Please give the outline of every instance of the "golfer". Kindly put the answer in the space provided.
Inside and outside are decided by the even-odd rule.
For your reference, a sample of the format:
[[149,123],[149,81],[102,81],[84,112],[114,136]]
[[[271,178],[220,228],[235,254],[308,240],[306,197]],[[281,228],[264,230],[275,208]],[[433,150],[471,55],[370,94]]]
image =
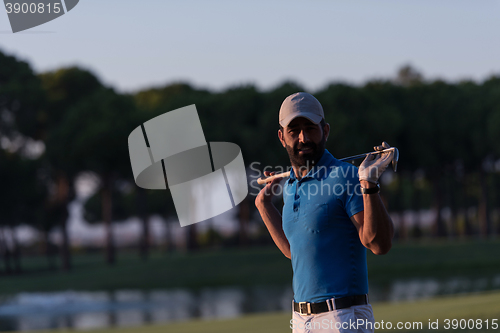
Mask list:
[[[284,204],[282,216],[272,202],[272,197],[279,192],[280,178],[275,179],[264,187],[257,196],[255,203],[266,226],[275,243],[285,256],[291,259],[293,271],[293,313],[290,325],[294,332],[373,332],[374,316],[368,297],[368,283],[366,259],[366,248],[379,256],[390,251],[393,234],[393,224],[379,195],[379,178],[392,160],[392,153],[374,154],[368,155],[358,169],[351,164],[337,160],[325,147],[331,126],[325,121],[323,108],[315,97],[301,91],[286,98],[280,108],[278,137],[289,156],[292,168],[288,179],[282,189]],[[380,146],[376,146],[375,151],[391,147],[385,142]],[[266,177],[275,174],[266,172]]]

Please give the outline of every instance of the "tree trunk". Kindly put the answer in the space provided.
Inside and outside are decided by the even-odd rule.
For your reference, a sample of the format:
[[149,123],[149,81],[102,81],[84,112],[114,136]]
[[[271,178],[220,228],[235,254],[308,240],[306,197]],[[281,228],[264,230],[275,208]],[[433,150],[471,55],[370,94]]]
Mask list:
[[190,251],[197,250],[199,247],[197,233],[197,228],[196,224],[191,224],[193,225],[186,226],[187,230],[187,250]]
[[[495,212],[495,220],[491,219],[491,234],[497,236],[500,230],[500,195],[499,191],[493,191],[492,194],[493,196],[491,201],[493,204],[491,208],[493,212],[494,210]],[[493,188],[497,189],[500,185],[500,177],[498,173],[493,173],[492,176],[493,179],[491,185],[492,183]]]
[[63,206],[63,211],[65,212],[61,215],[60,226],[61,226],[62,242],[60,250],[62,269],[65,271],[71,271],[71,263],[70,242],[68,233],[67,228],[68,213],[67,208],[70,201],[71,193],[71,188],[70,183],[67,177],[64,173],[60,173],[57,178],[57,189],[56,200],[55,204]]
[[43,230],[42,233],[43,251],[47,260],[48,269],[52,271],[56,269],[56,265],[53,259],[52,252],[52,247],[50,242],[49,231],[47,230]]
[[[413,226],[411,232],[412,238],[417,239],[421,239],[423,236],[423,232],[421,214],[422,202],[422,198],[421,191],[413,185],[409,195],[410,195],[410,211],[414,213],[415,218],[413,222]],[[401,197],[402,199],[402,194]],[[405,222],[406,224],[406,219]]]
[[250,217],[250,210],[248,198],[247,196],[240,204],[239,207],[239,243],[240,247],[244,247],[248,245],[248,225]]
[[468,208],[464,208],[464,214],[465,232],[466,236],[473,236],[475,233],[475,231],[469,216],[469,210]]
[[467,179],[465,175],[459,182],[457,186],[458,186],[458,190],[456,191],[457,195],[458,207],[458,215],[463,216],[463,227],[460,236],[463,236],[464,238],[468,238],[474,234],[474,229],[469,217],[467,196],[464,189],[465,189],[467,184]]
[[142,221],[142,235],[140,247],[140,256],[143,260],[147,260],[149,256],[150,243],[149,236],[149,217],[147,203],[146,193],[144,189],[138,187],[137,192],[137,202],[139,215]]
[[3,228],[1,228],[0,231],[0,247],[1,247],[4,264],[4,272],[7,276],[8,275],[12,274],[11,259],[11,254],[8,246]]
[[434,231],[435,237],[440,238],[447,236],[447,232],[445,224],[441,214],[441,211],[443,207],[443,197],[441,183],[441,178],[438,174],[438,176],[434,178],[433,182],[434,192],[434,208],[436,212],[436,217]]
[[103,180],[103,186],[101,191],[102,199],[102,215],[103,221],[105,225],[106,235],[105,245],[106,257],[106,262],[110,265],[114,265],[116,261],[115,247],[113,235],[112,216],[112,184],[111,177],[106,175],[102,178]]
[[166,251],[169,253],[173,252],[175,248],[174,245],[173,238],[172,223],[165,220],[165,233]]
[[62,238],[61,251],[61,255],[62,269],[65,271],[70,271],[71,269],[71,258],[69,238],[67,227],[67,218],[62,222],[61,227]]
[[486,237],[490,234],[491,230],[491,224],[489,210],[488,196],[487,179],[487,175],[485,171],[481,168],[479,173],[480,183],[480,193],[478,209],[478,216],[480,228],[480,232],[481,236]]
[[453,177],[449,177],[448,184],[449,184],[448,188],[448,192],[450,197],[450,204],[451,216],[450,218],[451,222],[450,235],[454,238],[458,237],[459,235],[458,224],[458,197],[456,185],[457,187],[458,185],[457,183],[453,181]]
[[404,218],[404,213],[403,192],[403,179],[404,175],[396,175],[397,186],[395,200],[395,205],[396,205],[395,209],[398,214],[398,229],[395,235],[395,239],[397,239],[400,241],[406,241],[408,238],[408,232],[405,219]]
[[12,240],[13,248],[13,252],[14,270],[16,274],[20,274],[22,271],[21,256],[20,245],[17,238],[15,230],[12,226],[9,227],[10,231]]
[[141,258],[146,261],[149,257],[150,249],[150,234],[149,221],[150,217],[147,214],[142,217],[142,231],[141,252]]

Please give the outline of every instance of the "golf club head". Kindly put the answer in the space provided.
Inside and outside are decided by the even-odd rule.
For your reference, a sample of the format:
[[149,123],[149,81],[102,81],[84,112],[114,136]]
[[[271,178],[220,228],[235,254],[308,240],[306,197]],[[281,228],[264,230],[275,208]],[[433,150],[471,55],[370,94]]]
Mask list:
[[397,170],[397,166],[399,159],[399,152],[398,148],[394,147],[393,146],[394,150],[394,154],[392,162],[393,171],[396,172]]

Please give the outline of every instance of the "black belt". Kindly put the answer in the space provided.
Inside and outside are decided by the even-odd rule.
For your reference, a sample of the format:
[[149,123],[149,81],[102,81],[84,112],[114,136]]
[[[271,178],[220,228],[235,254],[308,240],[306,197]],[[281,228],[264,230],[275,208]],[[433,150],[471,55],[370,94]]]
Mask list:
[[316,303],[302,302],[297,303],[294,300],[293,305],[294,311],[304,315],[316,314],[335,310],[347,308],[358,305],[365,305],[369,303],[368,294],[360,295],[350,296],[339,298],[335,298],[329,299],[325,301]]

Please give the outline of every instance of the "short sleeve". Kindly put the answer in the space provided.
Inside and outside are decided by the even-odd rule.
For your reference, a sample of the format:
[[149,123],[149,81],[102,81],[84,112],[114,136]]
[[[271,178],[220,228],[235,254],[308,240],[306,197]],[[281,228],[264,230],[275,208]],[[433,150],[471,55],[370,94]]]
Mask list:
[[343,197],[344,208],[348,216],[351,217],[356,214],[364,210],[364,206],[362,192],[361,194],[360,184],[358,176],[358,168],[353,165],[348,164],[346,167],[349,171],[344,173],[345,177],[346,185]]

